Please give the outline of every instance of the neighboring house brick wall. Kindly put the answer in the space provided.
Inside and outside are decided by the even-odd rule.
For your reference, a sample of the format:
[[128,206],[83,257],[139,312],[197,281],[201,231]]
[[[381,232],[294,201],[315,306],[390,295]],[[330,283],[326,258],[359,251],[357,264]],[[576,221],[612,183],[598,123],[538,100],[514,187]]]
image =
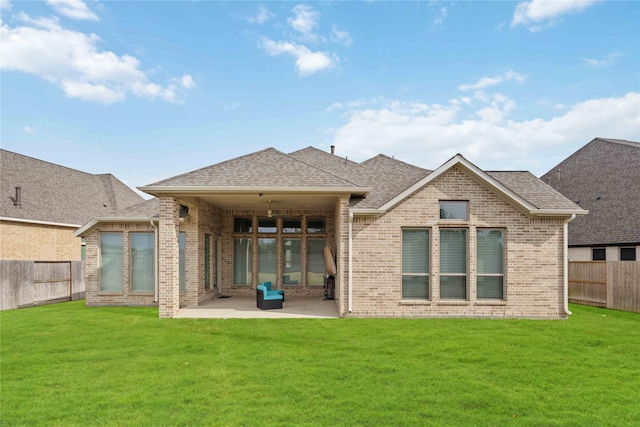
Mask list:
[[58,226],[9,221],[0,221],[0,259],[7,260],[61,261],[81,261],[81,238],[72,236],[75,228]]
[[[441,316],[556,318],[567,317],[563,310],[562,240],[563,221],[559,219],[541,219],[529,218],[454,167],[380,218],[355,218],[353,226],[353,316],[404,316],[408,317]],[[439,258],[439,229],[445,227],[468,228],[468,274],[467,279],[468,301],[440,301],[438,280]],[[476,268],[475,231],[484,227],[505,229],[505,301],[479,301],[476,297]],[[431,301],[402,300],[401,272],[402,268],[402,227],[430,227],[430,267]],[[469,200],[469,221],[462,222],[439,219],[439,200]],[[341,304],[341,314],[347,314]],[[343,298],[347,295],[343,289]]]

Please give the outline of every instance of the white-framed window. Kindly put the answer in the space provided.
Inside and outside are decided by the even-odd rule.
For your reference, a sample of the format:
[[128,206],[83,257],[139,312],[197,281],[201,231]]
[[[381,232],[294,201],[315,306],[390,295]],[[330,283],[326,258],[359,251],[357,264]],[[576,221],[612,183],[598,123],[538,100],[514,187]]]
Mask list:
[[439,204],[440,219],[445,220],[468,220],[468,201],[440,201]]
[[500,229],[479,229],[477,232],[477,299],[504,299],[504,231]]
[[429,241],[429,229],[407,228],[402,230],[402,299],[429,299],[430,295],[429,266],[430,266],[429,257],[430,252]]
[[130,254],[131,286],[131,291],[153,291],[155,282],[154,278],[155,264],[155,234],[148,232],[136,232],[130,234]]
[[123,241],[123,233],[119,232],[104,232],[100,234],[100,290],[105,291],[123,291],[124,279],[123,258],[124,254]]
[[252,245],[252,238],[233,238],[233,281],[234,285],[252,285],[252,260],[253,256]]
[[463,300],[467,299],[467,229],[440,229],[440,299],[458,299]]

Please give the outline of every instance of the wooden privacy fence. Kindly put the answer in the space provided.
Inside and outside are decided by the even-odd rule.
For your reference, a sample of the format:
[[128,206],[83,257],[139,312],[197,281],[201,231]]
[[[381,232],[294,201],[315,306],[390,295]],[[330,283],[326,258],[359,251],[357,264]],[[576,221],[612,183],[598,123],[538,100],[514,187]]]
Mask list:
[[569,263],[569,301],[573,303],[602,307],[613,309],[640,313],[640,262],[626,261],[577,261]]
[[65,301],[75,300],[84,298],[85,292],[84,265],[83,261],[71,261],[49,262],[0,260],[0,286],[1,296],[0,309],[4,310]]

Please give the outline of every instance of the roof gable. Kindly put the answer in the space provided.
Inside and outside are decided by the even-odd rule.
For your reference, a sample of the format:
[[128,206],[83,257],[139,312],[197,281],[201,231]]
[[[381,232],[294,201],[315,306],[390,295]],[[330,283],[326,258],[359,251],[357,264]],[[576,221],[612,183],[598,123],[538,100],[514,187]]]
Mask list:
[[[539,201],[540,207],[534,204],[528,199],[488,173],[483,171],[459,154],[458,154],[437,169],[402,192],[377,209],[363,209],[359,213],[367,215],[376,213],[381,214],[394,207],[419,190],[429,184],[451,168],[456,167],[463,170],[475,180],[493,192],[501,196],[513,205],[527,214],[545,216],[559,215],[564,216],[572,214],[586,214],[587,212],[581,209],[541,182],[534,177],[526,174],[524,180],[512,180],[512,186],[518,188],[521,192],[527,188],[529,197]],[[521,184],[519,188],[514,182]],[[358,209],[353,211],[358,214]]]

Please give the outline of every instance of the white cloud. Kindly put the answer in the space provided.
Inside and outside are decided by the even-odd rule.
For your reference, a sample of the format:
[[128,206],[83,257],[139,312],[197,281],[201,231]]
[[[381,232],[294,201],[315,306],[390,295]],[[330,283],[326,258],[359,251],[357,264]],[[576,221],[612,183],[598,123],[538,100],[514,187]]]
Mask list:
[[230,104],[225,104],[223,108],[224,108],[224,111],[231,111],[235,110],[239,107],[239,103],[234,101]]
[[331,68],[335,66],[337,59],[330,54],[325,52],[313,52],[304,45],[288,42],[277,42],[263,37],[260,42],[260,46],[271,56],[278,56],[284,54],[289,54],[296,58],[295,66],[300,76],[304,76],[313,74],[317,72]]
[[640,140],[640,93],[632,92],[623,96],[588,100],[569,107],[554,117],[547,119],[535,119],[518,121],[505,119],[508,112],[515,108],[515,103],[504,95],[494,95],[488,105],[482,105],[476,112],[476,119],[469,119],[462,109],[469,106],[459,100],[452,100],[446,105],[388,101],[380,108],[357,108],[350,111],[347,123],[335,131],[332,143],[351,159],[363,160],[379,153],[384,153],[426,168],[435,168],[458,152],[485,169],[523,168],[528,170],[539,168],[538,175],[545,172],[554,164],[548,165],[542,157],[535,158],[537,154],[544,153],[551,157],[563,144],[583,144],[598,136],[636,140]]
[[439,12],[436,16],[433,21],[434,25],[440,25],[443,23],[447,16],[447,11],[446,7],[442,7],[439,11]]
[[582,59],[583,64],[593,68],[605,68],[610,66],[614,63],[617,58],[622,55],[619,53],[612,53],[607,55],[601,59]]
[[29,126],[24,126],[23,129],[24,132],[27,133],[34,133],[36,132],[35,129]]
[[265,7],[260,5],[257,15],[249,17],[246,18],[248,22],[253,23],[261,24],[264,23],[276,15],[272,13]]
[[291,10],[295,16],[288,18],[287,22],[293,29],[301,34],[305,39],[314,41],[317,40],[317,36],[314,32],[318,25],[318,21],[321,14],[308,5],[301,4],[296,6]]
[[146,73],[140,69],[140,61],[134,57],[127,54],[119,56],[112,52],[100,50],[98,46],[101,40],[97,35],[84,33],[63,28],[59,23],[57,18],[45,18],[33,19],[21,12],[17,17],[25,25],[12,27],[2,24],[0,35],[3,41],[2,70],[18,71],[34,74],[62,88],[66,96],[104,104],[108,104],[124,100],[128,93],[151,99],[160,99],[171,102],[177,102],[180,91],[193,88],[195,85],[190,75],[174,78],[165,86],[150,82]]
[[458,89],[462,91],[477,90],[482,90],[492,86],[494,86],[504,82],[511,81],[515,81],[518,83],[523,83],[527,76],[513,71],[508,71],[503,74],[491,77],[483,77],[475,83],[471,84],[458,85]]
[[548,27],[555,25],[558,19],[564,15],[568,14],[581,12],[596,3],[599,0],[557,0],[553,1],[545,0],[531,0],[533,1],[519,3],[516,7],[513,18],[511,23],[511,27],[522,25],[526,27],[532,32],[540,31]]
[[81,0],[47,0],[47,3],[53,7],[60,14],[69,18],[79,20],[90,20],[99,21],[99,17],[91,11],[85,3]]
[[9,0],[0,0],[0,10],[3,10],[8,11],[12,9],[12,5]]
[[350,34],[348,31],[344,31],[340,30],[334,25],[332,27],[331,40],[336,43],[340,43],[345,45],[346,46],[350,46],[352,43],[352,39]]

